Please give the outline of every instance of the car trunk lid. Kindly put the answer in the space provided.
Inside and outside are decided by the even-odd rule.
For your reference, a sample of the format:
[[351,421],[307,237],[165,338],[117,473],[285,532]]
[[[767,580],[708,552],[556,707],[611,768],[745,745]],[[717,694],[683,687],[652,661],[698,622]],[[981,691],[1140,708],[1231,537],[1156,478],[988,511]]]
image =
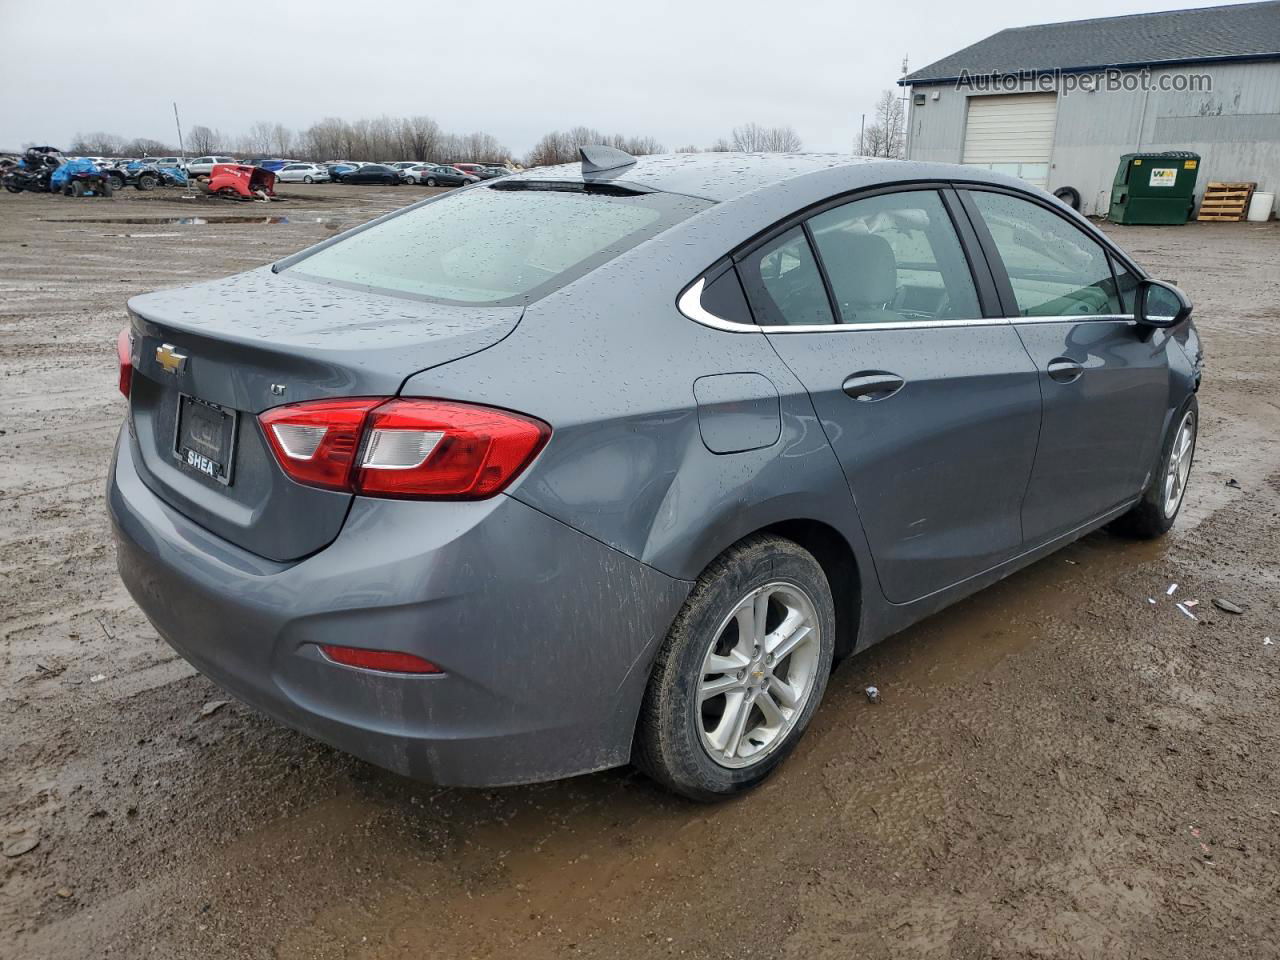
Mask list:
[[142,479],[154,492],[180,512],[238,546],[277,561],[297,560],[327,546],[340,530],[351,500],[351,494],[302,486],[287,478],[271,453],[256,417],[264,410],[282,404],[337,397],[394,396],[409,375],[483,350],[505,337],[521,319],[521,306],[465,307],[357,291],[261,269],[219,281],[133,298],[134,371],[130,399],[131,431]]

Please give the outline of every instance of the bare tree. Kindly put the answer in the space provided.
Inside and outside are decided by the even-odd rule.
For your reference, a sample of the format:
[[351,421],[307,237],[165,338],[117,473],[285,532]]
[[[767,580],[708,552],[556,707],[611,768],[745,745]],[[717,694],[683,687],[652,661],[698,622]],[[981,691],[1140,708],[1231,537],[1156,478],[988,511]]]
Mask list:
[[161,141],[145,138],[138,138],[121,144],[120,155],[139,158],[159,156],[176,152],[173,148]]
[[734,128],[731,132],[731,150],[743,152],[798,152],[802,147],[802,142],[793,128],[789,126],[763,127],[753,121]]
[[905,138],[905,114],[902,100],[898,98],[893,90],[887,89],[882,91],[875,104],[875,119],[864,135],[863,153],[868,156],[900,159],[904,156]]
[[189,129],[186,140],[186,145],[189,152],[195,155],[207,155],[216,153],[222,149],[223,136],[217,131],[203,125],[196,125]]
[[606,136],[596,129],[579,125],[565,132],[553,131],[544,135],[526,157],[526,166],[540,166],[576,162],[579,158],[579,148],[590,145],[604,145],[613,147],[635,156],[639,156],[663,152],[664,146],[651,136],[629,136],[618,133]]
[[735,149],[732,143],[724,137],[720,137],[715,140],[709,149],[710,152],[730,152]]
[[270,155],[272,147],[272,137],[275,125],[266,121],[258,121],[253,124],[239,142],[241,152],[248,154],[262,156]]
[[86,134],[77,133],[69,148],[69,152],[73,154],[99,156],[120,156],[123,152],[124,140],[117,135],[99,131]]
[[429,117],[421,115],[400,120],[400,135],[403,153],[406,157],[420,161],[435,159],[441,137],[441,131],[437,122]]
[[278,157],[285,158],[291,153],[295,138],[292,130],[280,123],[271,124],[270,143],[271,150]]

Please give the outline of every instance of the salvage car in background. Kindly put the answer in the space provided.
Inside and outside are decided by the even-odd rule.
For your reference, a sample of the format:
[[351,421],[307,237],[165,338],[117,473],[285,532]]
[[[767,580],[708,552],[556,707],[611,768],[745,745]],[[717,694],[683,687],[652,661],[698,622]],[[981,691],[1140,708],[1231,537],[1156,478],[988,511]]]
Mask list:
[[424,170],[415,173],[415,182],[431,187],[442,186],[454,187],[479,182],[479,178],[462,172],[453,167],[444,165],[427,165]]
[[352,163],[332,163],[324,165],[332,182],[341,182],[346,174],[359,169],[360,164]]
[[285,182],[300,182],[304,183],[327,182],[331,179],[328,169],[322,165],[309,163],[291,163],[283,166],[277,173],[278,180]]
[[198,157],[190,161],[185,165],[189,176],[211,175],[214,165],[223,164],[234,164],[239,162],[236,158],[228,156],[211,156]]
[[360,184],[374,184],[397,185],[402,182],[400,171],[392,167],[378,164],[366,164],[356,169],[342,173],[341,181],[345,183]]
[[123,581],[163,638],[214,681],[286,723],[389,769],[447,784],[486,785],[550,779],[628,762],[689,797],[714,800],[759,784],[793,749],[821,701],[833,664],[1106,524],[1133,537],[1160,537],[1178,516],[1195,451],[1202,358],[1186,295],[1154,279],[1087,220],[1021,180],[969,166],[824,157],[716,154],[639,158],[593,146],[578,164],[533,170],[428,199],[273,264],[228,279],[135,297],[119,342],[120,384],[130,401],[107,492]]
[[221,164],[215,166],[209,179],[201,178],[196,181],[202,191],[228,199],[251,200],[272,200],[277,199],[274,189],[277,178],[275,174],[260,167],[251,166],[247,164]]

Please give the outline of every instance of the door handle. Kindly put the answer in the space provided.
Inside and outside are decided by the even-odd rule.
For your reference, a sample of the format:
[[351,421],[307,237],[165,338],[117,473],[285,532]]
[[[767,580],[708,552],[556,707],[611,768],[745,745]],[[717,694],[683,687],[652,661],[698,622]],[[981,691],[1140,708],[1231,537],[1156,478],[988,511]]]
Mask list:
[[1084,371],[1084,365],[1067,357],[1057,357],[1048,362],[1046,369],[1049,377],[1060,383],[1070,383],[1080,378]]
[[860,402],[871,402],[885,399],[900,390],[906,381],[894,374],[882,371],[863,371],[849,376],[843,383],[842,388],[847,395]]

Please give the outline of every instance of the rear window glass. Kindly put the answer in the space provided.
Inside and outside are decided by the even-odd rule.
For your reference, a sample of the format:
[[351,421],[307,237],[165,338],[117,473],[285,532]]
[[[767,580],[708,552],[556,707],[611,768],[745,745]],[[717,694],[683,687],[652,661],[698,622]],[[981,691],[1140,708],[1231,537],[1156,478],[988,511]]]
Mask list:
[[527,302],[582,275],[637,244],[710,205],[708,201],[665,193],[631,193],[615,188],[609,193],[588,191],[576,184],[541,184],[517,180],[517,188],[473,188],[418,207],[306,257],[288,269],[304,276],[351,286],[459,303],[484,304]]

